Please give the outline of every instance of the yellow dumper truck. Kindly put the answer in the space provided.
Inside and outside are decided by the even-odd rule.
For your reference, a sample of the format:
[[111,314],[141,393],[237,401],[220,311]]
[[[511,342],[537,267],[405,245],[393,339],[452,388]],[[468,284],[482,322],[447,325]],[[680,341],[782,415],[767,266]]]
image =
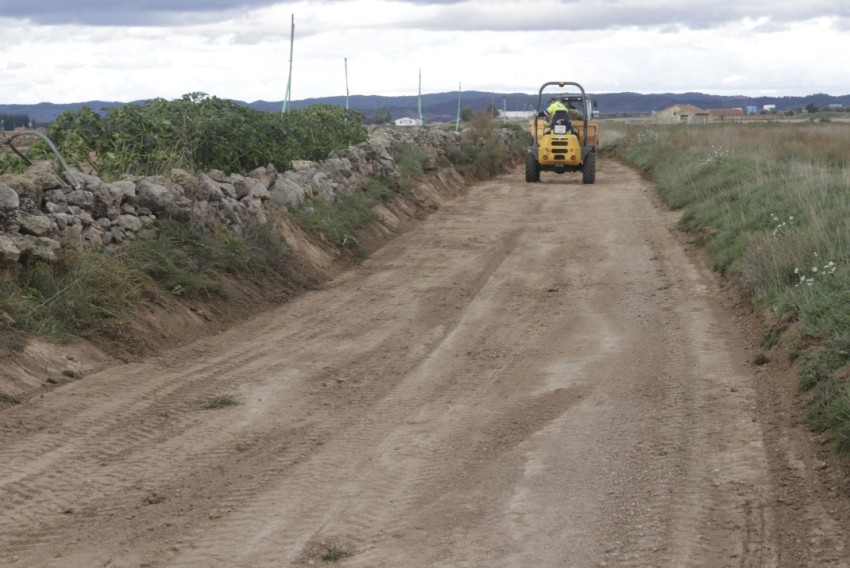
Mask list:
[[[565,172],[582,172],[582,183],[587,184],[594,184],[596,175],[596,151],[598,144],[598,123],[593,120],[593,106],[583,87],[579,83],[563,81],[545,82],[541,87],[539,92],[535,117],[530,121],[530,132],[533,138],[533,146],[528,147],[526,155],[525,174],[526,182],[540,182],[540,172],[549,171],[561,174]],[[555,85],[562,91],[548,97],[544,104],[544,89]]]

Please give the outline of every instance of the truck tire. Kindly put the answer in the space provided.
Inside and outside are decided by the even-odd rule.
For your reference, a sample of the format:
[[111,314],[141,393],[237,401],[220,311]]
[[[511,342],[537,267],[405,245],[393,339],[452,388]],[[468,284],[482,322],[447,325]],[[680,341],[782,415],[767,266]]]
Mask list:
[[594,184],[596,175],[596,156],[594,151],[590,151],[585,157],[582,169],[583,176],[582,179],[583,184]]
[[540,171],[536,156],[531,153],[526,153],[525,172],[525,181],[531,183],[540,181]]

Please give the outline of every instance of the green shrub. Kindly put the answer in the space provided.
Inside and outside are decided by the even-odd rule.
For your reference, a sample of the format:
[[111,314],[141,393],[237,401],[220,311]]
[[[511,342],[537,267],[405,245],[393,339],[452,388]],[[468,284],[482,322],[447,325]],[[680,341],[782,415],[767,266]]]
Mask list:
[[14,173],[22,173],[26,171],[28,167],[27,163],[16,156],[9,153],[4,152],[0,148],[0,175]]
[[360,113],[328,105],[316,105],[282,114],[259,111],[232,101],[209,96],[203,93],[192,93],[172,101],[154,99],[142,105],[130,104],[109,109],[103,117],[86,107],[61,114],[48,129],[48,135],[69,163],[94,172],[105,178],[115,178],[125,173],[140,175],[167,174],[174,166],[194,171],[216,169],[228,172],[244,172],[272,163],[280,170],[290,168],[292,160],[323,160],[333,151],[341,151],[367,138]]
[[484,150],[476,146],[470,142],[463,140],[456,149],[453,149],[448,152],[448,158],[450,163],[457,167],[464,167],[473,164],[483,156]]

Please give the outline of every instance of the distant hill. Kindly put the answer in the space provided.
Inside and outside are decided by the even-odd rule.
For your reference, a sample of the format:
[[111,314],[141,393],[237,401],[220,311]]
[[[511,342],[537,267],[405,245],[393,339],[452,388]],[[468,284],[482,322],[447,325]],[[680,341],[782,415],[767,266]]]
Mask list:
[[[647,115],[675,104],[691,104],[705,109],[755,106],[760,109],[769,104],[775,105],[778,111],[801,109],[811,102],[820,108],[835,103],[850,108],[850,95],[838,96],[815,94],[802,97],[756,97],[711,95],[700,93],[682,93],[644,94],[624,92],[620,93],[589,93],[596,102],[601,116],[624,115]],[[471,91],[461,93],[461,108],[469,107],[476,111],[484,110],[491,105],[511,111],[535,109],[537,104],[537,94],[517,93],[499,93]],[[394,119],[406,116],[418,117],[417,96],[403,96],[393,97],[356,95],[349,97],[349,107],[361,112],[369,119],[379,107],[389,107]],[[451,121],[456,117],[458,102],[458,92],[422,95],[423,114],[427,122]],[[301,108],[314,104],[329,104],[343,106],[346,98],[339,96],[293,101],[292,108]],[[255,108],[275,111],[281,108],[281,102],[257,101],[249,104]]]
[[[85,106],[99,112],[107,110],[111,108],[128,104],[125,102],[90,101],[86,102],[61,104],[45,102],[34,104],[0,104],[0,114],[11,114],[28,115],[31,120],[42,123],[47,123],[51,122],[63,112],[75,110]],[[133,103],[142,104],[146,101],[133,101]]]
[[[756,97],[711,95],[700,93],[676,93],[644,94],[623,92],[590,94],[597,103],[601,116],[649,114],[675,104],[692,104],[705,109],[754,106],[760,109],[765,105],[772,104],[780,111],[800,109],[811,103],[821,108],[833,104],[839,104],[850,108],[850,95],[834,96],[823,94],[787,97]],[[63,112],[86,106],[98,112],[126,104],[142,104],[146,101],[133,101],[129,103],[110,101],[89,101],[77,103],[59,104],[45,102],[31,105],[13,104],[0,104],[0,114],[27,115],[36,122],[49,123]],[[468,91],[461,93],[460,107],[481,111],[492,105],[512,111],[535,109],[538,95],[525,93],[501,93]],[[407,116],[418,117],[418,101],[416,95],[404,96],[353,95],[349,99],[349,107],[363,113],[369,120],[378,108],[387,107],[395,119]],[[453,121],[456,117],[458,102],[458,92],[422,94],[423,112],[426,122]],[[291,108],[301,108],[315,104],[345,105],[345,96],[336,96],[292,101]],[[262,111],[279,112],[282,106],[280,101],[255,101],[251,103],[236,101]]]

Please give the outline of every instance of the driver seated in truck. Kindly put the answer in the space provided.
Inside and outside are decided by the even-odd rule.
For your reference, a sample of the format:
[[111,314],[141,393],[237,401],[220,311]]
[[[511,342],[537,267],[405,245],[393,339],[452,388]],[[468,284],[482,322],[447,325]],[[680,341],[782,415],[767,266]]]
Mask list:
[[558,99],[553,99],[550,103],[546,110],[549,117],[549,124],[551,132],[558,134],[569,134],[572,130],[572,125],[570,119],[569,109]]
[[546,114],[551,118],[558,111],[562,111],[567,112],[568,108],[564,105],[562,101],[558,99],[551,99],[550,103],[546,109]]
[[559,135],[569,134],[573,131],[568,108],[561,101],[556,99],[547,107],[546,111],[549,116],[549,126],[552,133]]

